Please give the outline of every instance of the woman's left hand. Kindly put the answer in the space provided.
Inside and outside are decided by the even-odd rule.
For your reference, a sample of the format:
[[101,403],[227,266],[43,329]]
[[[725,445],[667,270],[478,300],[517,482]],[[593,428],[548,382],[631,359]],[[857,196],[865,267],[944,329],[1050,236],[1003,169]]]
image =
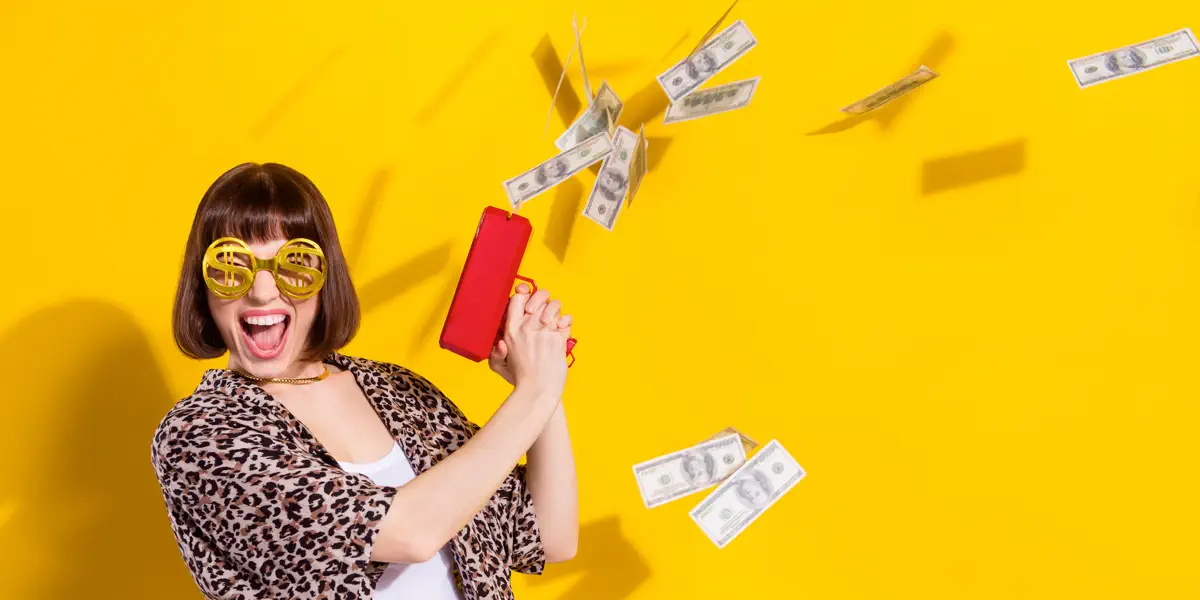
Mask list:
[[[569,328],[573,320],[571,315],[559,315],[561,304],[558,300],[550,300],[548,294],[534,294],[526,306],[526,312],[531,314],[549,303],[542,315],[543,323],[549,323],[551,319],[558,319],[557,327],[561,330]],[[489,366],[493,371],[500,375],[511,385],[515,385],[515,380],[512,372],[507,363],[508,348],[503,340],[499,340],[492,350],[488,360]],[[517,293],[528,294],[531,290],[524,282],[517,285]]]

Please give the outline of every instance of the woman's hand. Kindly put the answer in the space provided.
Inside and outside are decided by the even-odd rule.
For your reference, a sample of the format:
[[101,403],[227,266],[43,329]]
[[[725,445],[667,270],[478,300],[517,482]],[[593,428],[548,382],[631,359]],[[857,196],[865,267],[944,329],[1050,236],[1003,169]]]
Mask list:
[[505,334],[493,349],[489,358],[489,366],[512,385],[529,388],[536,392],[560,395],[565,384],[566,372],[566,341],[570,336],[571,315],[560,315],[561,303],[557,300],[551,300],[547,291],[541,290],[531,296],[529,286],[522,282],[517,287],[517,292],[510,300],[506,318]]

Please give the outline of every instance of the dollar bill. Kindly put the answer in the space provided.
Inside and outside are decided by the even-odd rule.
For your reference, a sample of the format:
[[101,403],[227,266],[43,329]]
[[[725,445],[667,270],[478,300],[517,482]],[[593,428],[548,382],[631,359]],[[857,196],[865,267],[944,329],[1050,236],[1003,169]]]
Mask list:
[[606,157],[612,150],[611,140],[606,132],[602,132],[578,145],[557,155],[526,172],[504,182],[505,191],[514,210],[518,210],[524,202],[564,181],[581,170]]
[[1149,41],[1131,46],[1078,59],[1067,61],[1080,89],[1103,82],[1127,76],[1172,62],[1197,56],[1200,52],[1196,38],[1189,27]]
[[802,479],[806,476],[806,472],[776,440],[772,440],[699,504],[689,514],[706,535],[720,548],[725,547]]
[[555,146],[562,152],[602,132],[611,137],[615,131],[617,120],[624,105],[607,83],[603,82],[594,99],[584,111],[555,142]]
[[723,480],[745,463],[746,456],[738,436],[730,434],[635,465],[633,469],[646,508],[653,508],[712,486]]
[[924,66],[922,66],[913,73],[881,89],[861,100],[841,109],[841,113],[860,114],[872,111],[937,77],[937,73]]
[[644,132],[644,124],[642,124],[639,130],[638,138],[635,144],[634,153],[631,163],[629,192],[627,203],[631,206],[632,202],[640,187],[642,181],[648,170],[647,161],[648,143],[646,140]]
[[682,60],[658,76],[657,80],[672,103],[676,102],[686,96],[755,47],[757,42],[743,21],[739,20],[727,27],[697,51]]
[[733,427],[727,427],[706,440],[709,441],[725,435],[732,434],[738,435],[745,451],[748,456],[759,444],[755,441]]
[[604,159],[583,211],[583,215],[591,220],[612,231],[629,187],[629,173],[636,142],[638,136],[625,127],[618,127],[612,141],[613,151]]
[[761,76],[754,78],[696,91],[681,100],[669,106],[664,117],[664,124],[686,121],[742,108],[749,104],[755,93]]

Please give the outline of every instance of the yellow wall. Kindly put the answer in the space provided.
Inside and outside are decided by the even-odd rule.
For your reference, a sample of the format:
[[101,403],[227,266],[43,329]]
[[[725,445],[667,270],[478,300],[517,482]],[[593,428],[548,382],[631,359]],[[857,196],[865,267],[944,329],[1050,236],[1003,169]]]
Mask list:
[[[1181,1],[1155,4],[1018,2],[820,3],[746,0],[736,10],[760,40],[758,47],[713,83],[762,75],[759,96],[747,110],[679,125],[661,125],[664,101],[652,78],[690,48],[726,7],[726,0],[501,3],[310,3],[5,3],[0,9],[0,168],[8,264],[0,317],[0,349],[6,376],[0,432],[0,598],[197,598],[172,539],[149,463],[149,438],[162,413],[220,361],[189,362],[172,345],[169,316],[182,247],[198,200],[216,175],[245,160],[284,162],[310,175],[331,201],[368,312],[348,353],[403,363],[433,380],[481,422],[505,395],[502,382],[481,366],[438,349],[436,337],[480,210],[506,201],[500,183],[550,156],[564,123],[557,114],[542,137],[549,97],[538,66],[566,56],[572,12],[588,16],[585,54],[595,88],[605,78],[627,102],[626,124],[646,121],[654,169],[612,234],[577,215],[594,176],[587,172],[523,208],[536,230],[522,270],[567,302],[581,340],[567,398],[580,475],[583,546],[576,562],[515,581],[522,599],[793,598],[1197,598],[1196,375],[1200,246],[1199,59],[1080,91],[1065,61],[1187,27],[1200,28],[1200,4]],[[777,438],[810,475],[726,550],[717,551],[686,515],[700,495],[647,512],[637,494],[630,465],[694,443],[731,424],[763,442]],[[837,110],[924,63],[943,76],[868,118],[844,120]],[[574,69],[566,108],[582,86]]]

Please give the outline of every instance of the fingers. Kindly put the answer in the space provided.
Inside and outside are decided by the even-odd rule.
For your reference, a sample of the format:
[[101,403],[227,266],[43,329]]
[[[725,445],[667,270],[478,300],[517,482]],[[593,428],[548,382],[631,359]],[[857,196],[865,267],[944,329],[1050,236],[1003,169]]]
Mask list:
[[565,328],[569,328],[573,320],[572,315],[562,315],[559,319],[557,327],[561,329]]
[[529,294],[531,290],[530,286],[526,283],[522,282],[517,285],[516,293],[521,294]]
[[557,323],[562,304],[558,299],[552,299],[543,310],[541,314],[541,321],[543,325],[547,325],[551,323]]
[[532,295],[526,305],[525,309],[528,314],[536,314],[537,311],[543,308],[550,298],[549,292],[542,288]]
[[524,305],[525,316],[524,325],[527,330],[534,330],[543,328],[544,324],[541,320],[542,311],[546,308],[549,297],[549,292],[543,289],[533,294]]
[[[521,286],[518,286],[518,293],[514,295],[510,298],[506,322],[509,329],[516,329],[520,324],[525,315],[528,302],[530,298],[528,294],[520,292]],[[530,291],[526,285],[525,292]]]
[[507,346],[504,340],[499,340],[492,350],[490,358],[500,361],[504,361],[506,359],[508,352]]

